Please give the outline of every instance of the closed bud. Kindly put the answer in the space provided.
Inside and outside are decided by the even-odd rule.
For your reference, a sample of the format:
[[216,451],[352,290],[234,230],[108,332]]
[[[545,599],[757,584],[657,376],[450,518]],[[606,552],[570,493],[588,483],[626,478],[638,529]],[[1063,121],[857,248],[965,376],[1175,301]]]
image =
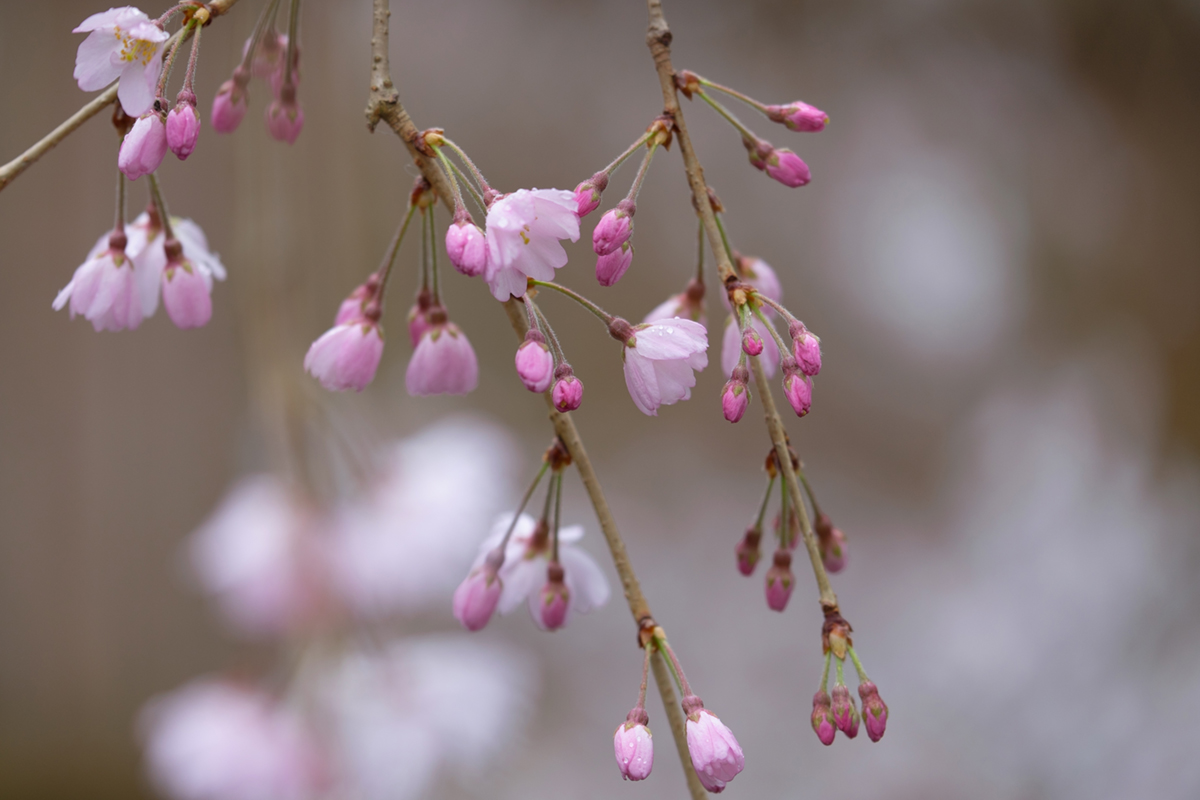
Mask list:
[[770,177],[787,186],[793,188],[805,185],[811,181],[811,173],[805,162],[792,151],[786,148],[779,148],[774,150],[770,156],[765,159],[765,170]]
[[191,91],[182,91],[178,96],[174,107],[168,115],[166,123],[166,136],[168,148],[181,160],[185,160],[194,150],[197,143],[200,127],[200,119],[195,107],[196,99]]
[[595,253],[600,256],[608,255],[619,248],[630,239],[633,231],[633,215],[635,208],[631,201],[623,200],[617,207],[606,212],[598,223],[593,233],[593,248]]
[[628,269],[631,264],[634,253],[634,247],[628,242],[624,242],[618,248],[607,254],[598,256],[596,267],[596,277],[601,286],[611,286],[618,282]]
[[811,722],[814,731],[822,743],[827,746],[832,744],[836,735],[837,729],[831,708],[831,699],[827,691],[821,690],[814,694]]
[[812,403],[812,380],[798,371],[793,362],[793,367],[790,371],[785,364],[784,392],[789,403],[798,416],[803,417],[810,411]]
[[268,131],[272,137],[278,141],[294,144],[304,124],[304,113],[296,98],[294,86],[284,84],[278,97],[269,104],[265,113]]
[[211,117],[214,130],[220,133],[231,133],[239,126],[248,109],[248,97],[246,88],[251,76],[239,66],[234,72],[233,77],[222,84],[214,97]]
[[614,738],[614,750],[617,763],[624,779],[638,781],[650,776],[653,764],[653,745],[651,733],[647,726],[648,716],[641,706],[632,709],[626,720],[616,731]]
[[747,325],[743,331],[741,340],[742,350],[748,355],[753,356],[757,356],[761,354],[764,348],[764,343],[762,337],[753,326]]
[[871,681],[865,681],[859,684],[858,690],[862,703],[862,717],[869,737],[873,742],[877,742],[884,736],[888,717],[888,707],[882,700],[878,693],[877,687]]
[[464,217],[454,222],[447,231],[445,245],[450,261],[458,272],[470,277],[481,275],[487,270],[487,243],[485,235],[468,217]]
[[554,374],[554,359],[547,346],[543,335],[537,329],[530,329],[515,356],[516,371],[524,385],[531,391],[540,393],[549,388]]
[[589,214],[597,208],[601,201],[601,196],[608,184],[608,175],[600,171],[590,179],[581,183],[576,187],[574,192],[577,209],[576,214],[581,218]]
[[167,139],[166,130],[162,117],[153,111],[140,117],[123,139],[118,156],[118,168],[130,180],[135,180],[144,175],[152,173],[159,167],[167,151]]
[[835,685],[832,692],[831,708],[834,719],[839,730],[843,732],[848,738],[855,738],[858,732],[860,718],[848,688],[844,685]]
[[773,121],[784,123],[790,130],[804,132],[818,132],[824,129],[829,122],[829,116],[820,109],[800,101],[796,101],[786,105],[771,105],[766,107],[767,116]]
[[576,410],[580,407],[583,393],[583,384],[574,374],[570,365],[563,363],[555,371],[555,382],[552,394],[552,400],[556,409],[564,413]]
[[725,384],[722,395],[722,406],[725,419],[732,423],[738,422],[743,416],[748,406],[750,398],[750,392],[746,382],[732,379]]
[[766,596],[768,607],[776,611],[782,612],[786,607],[794,586],[794,576],[790,568],[791,562],[791,553],[785,549],[780,549],[775,552],[772,567],[766,572]]
[[736,547],[737,566],[740,573],[746,576],[752,575],[761,556],[760,543],[762,532],[757,526],[748,528],[743,538]]
[[477,631],[486,626],[497,607],[503,588],[502,582],[490,561],[479,568],[472,571],[456,589],[453,596],[452,607],[455,618],[469,631]]
[[557,562],[551,561],[547,569],[547,582],[541,590],[539,606],[539,614],[535,621],[545,630],[555,630],[565,625],[569,602],[570,594],[564,582],[564,572],[562,566]]
[[844,534],[833,525],[828,515],[823,513],[818,516],[814,527],[817,535],[819,548],[825,568],[832,573],[840,572],[845,566],[846,560],[846,543]]
[[681,701],[687,718],[686,725],[686,735],[689,752],[695,772],[706,790],[715,794],[723,791],[726,785],[744,769],[744,756],[741,747],[731,730],[714,715],[703,707],[702,700],[690,694]]

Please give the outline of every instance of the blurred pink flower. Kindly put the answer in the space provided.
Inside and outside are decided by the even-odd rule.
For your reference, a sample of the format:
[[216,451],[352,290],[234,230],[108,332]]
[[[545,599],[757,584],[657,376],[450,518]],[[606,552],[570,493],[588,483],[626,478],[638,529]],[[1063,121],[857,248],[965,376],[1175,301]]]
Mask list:
[[373,379],[382,356],[384,345],[382,330],[377,324],[361,317],[350,322],[334,326],[312,343],[304,360],[304,369],[317,378],[326,389],[336,391],[351,389],[361,392]]
[[464,333],[454,323],[445,321],[443,312],[443,321],[433,323],[423,334],[413,353],[406,371],[406,387],[409,394],[415,396],[426,396],[440,394],[466,395],[477,387],[478,379],[478,365],[475,353]]

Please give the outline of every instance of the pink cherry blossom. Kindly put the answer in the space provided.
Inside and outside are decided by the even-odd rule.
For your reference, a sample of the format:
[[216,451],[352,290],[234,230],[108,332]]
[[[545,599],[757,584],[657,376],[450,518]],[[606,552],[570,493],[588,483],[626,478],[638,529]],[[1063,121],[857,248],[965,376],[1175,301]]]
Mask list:
[[499,602],[503,587],[502,582],[495,570],[486,563],[483,567],[472,571],[454,592],[452,607],[455,618],[469,631],[477,631],[485,627],[493,614]]
[[168,146],[166,127],[161,116],[156,112],[150,112],[140,117],[123,139],[118,156],[118,168],[131,180],[135,180],[143,175],[150,174],[158,168],[166,154]]
[[[733,317],[727,319],[722,341],[721,364],[726,376],[731,376],[743,352],[743,338]],[[751,327],[757,335],[763,346],[762,352],[758,357],[767,377],[773,376],[780,361],[780,356],[778,346],[761,321],[756,318],[751,318]]]
[[757,356],[761,354],[764,348],[763,337],[753,326],[748,326],[742,331],[741,344],[743,352],[750,356]]
[[169,262],[163,272],[162,283],[162,299],[168,315],[178,328],[185,329],[205,326],[212,316],[211,279],[206,277],[199,268],[184,258],[177,262]]
[[285,90],[281,97],[275,99],[268,105],[265,114],[268,131],[272,137],[278,141],[294,144],[304,124],[304,114],[302,108],[296,99],[294,89],[289,93]]
[[871,681],[864,681],[857,687],[862,703],[862,718],[871,741],[878,742],[885,733],[888,716],[888,708],[879,695],[877,688]]
[[415,348],[419,345],[424,334],[432,329],[432,324],[429,320],[430,300],[425,299],[424,304],[420,298],[410,309],[407,318],[407,323],[411,344]]
[[528,278],[547,281],[554,278],[555,270],[567,264],[567,254],[559,242],[565,239],[577,241],[580,235],[574,195],[569,191],[553,189],[521,189],[496,199],[489,208],[486,221],[488,250],[488,258],[485,276],[494,297],[502,302],[512,296],[524,296]]
[[191,536],[189,543],[190,564],[204,589],[214,596],[221,611],[237,631],[252,637],[276,636],[304,629],[320,614],[327,591],[327,579],[317,543],[319,520],[290,488],[273,476],[260,475],[243,478],[231,488],[212,515]]
[[614,736],[614,750],[617,763],[624,779],[637,781],[646,779],[650,774],[653,766],[653,744],[650,729],[643,723],[630,720],[618,727]]
[[361,392],[373,379],[382,355],[384,343],[382,330],[378,324],[363,318],[332,327],[312,344],[304,360],[304,368],[330,390],[339,391],[350,389]]
[[832,714],[839,730],[849,738],[855,738],[858,733],[860,718],[848,688],[844,685],[835,685],[832,692],[831,707]]
[[781,612],[785,609],[795,584],[795,579],[790,567],[791,563],[791,554],[785,549],[776,550],[772,566],[766,573],[766,596],[768,607],[773,610]]
[[459,272],[470,277],[485,274],[487,267],[488,244],[484,233],[467,217],[452,223],[447,231],[445,245],[450,261]]
[[596,277],[601,286],[611,286],[616,284],[628,269],[631,264],[634,253],[634,247],[626,242],[608,254],[598,256],[596,267]]
[[248,95],[246,87],[250,77],[239,66],[234,73],[234,77],[222,84],[214,97],[212,111],[212,122],[214,130],[219,133],[233,133],[241,123],[248,109]]
[[829,121],[828,115],[822,110],[801,101],[796,101],[786,105],[771,105],[766,107],[766,112],[769,118],[776,122],[783,122],[790,130],[805,132],[818,132],[824,129]]
[[[56,297],[52,307],[57,311],[70,302],[70,316],[82,315],[91,322],[96,331],[109,330],[136,329],[144,317],[143,304],[134,262],[122,248],[106,247],[101,252],[92,254],[76,271],[72,279]],[[106,245],[109,238],[106,234],[103,239]]]
[[[542,611],[542,590],[546,582],[550,545],[548,530],[527,514],[522,514],[518,519],[505,551],[505,559],[498,572],[504,585],[497,611],[505,616],[523,602],[527,602],[531,616],[539,626],[543,626]],[[576,544],[583,536],[583,527],[576,525],[559,528],[559,561],[564,572],[562,582],[566,592],[566,606],[561,626],[568,625],[576,613],[587,613],[606,604],[610,595],[609,583],[597,563]],[[479,569],[485,562],[489,554],[499,546],[513,518],[510,512],[498,517],[491,533],[481,545],[472,570]]]
[[574,374],[569,364],[562,364],[555,372],[556,381],[552,393],[552,400],[556,409],[561,412],[567,412],[577,410],[581,405],[583,393],[583,384]]
[[743,416],[749,404],[750,394],[747,383],[745,379],[739,380],[735,378],[727,382],[722,392],[722,406],[725,419],[732,423],[738,422]]
[[154,23],[145,13],[134,7],[126,6],[94,14],[83,21],[73,32],[90,34],[78,47],[74,77],[82,91],[96,91],[119,79],[118,96],[122,107],[129,116],[136,117],[150,111],[154,102],[156,89],[162,67],[161,50],[169,35]]
[[166,119],[166,136],[168,148],[181,160],[185,160],[195,149],[198,139],[201,123],[195,107],[196,97],[189,92],[186,98],[183,92]]
[[593,251],[600,256],[608,255],[619,248],[629,240],[633,232],[633,215],[636,208],[631,201],[623,200],[617,207],[606,212],[597,224],[593,233]]
[[805,185],[811,181],[811,172],[803,160],[791,150],[786,148],[777,148],[765,160],[765,170],[769,176],[786,186],[793,188]]
[[831,708],[831,699],[826,691],[821,690],[813,695],[813,708],[811,718],[811,724],[820,741],[827,746],[832,744],[838,731]]
[[[442,310],[441,321],[431,323],[430,327],[422,334],[410,360],[406,373],[406,388],[411,396],[426,396],[440,394],[464,395],[474,390],[478,382],[478,365],[476,356],[466,336],[454,323],[446,321]],[[430,316],[437,314],[436,309]]]
[[800,370],[789,371],[785,369],[784,387],[785,395],[796,414],[803,417],[810,411],[812,403],[812,380],[798,371]]
[[624,370],[627,387],[635,404],[645,415],[656,416],[659,406],[672,404],[690,398],[690,391],[696,381],[694,371],[702,370],[707,364],[707,334],[704,326],[690,320],[674,319],[634,326],[623,350]]
[[581,218],[591,213],[600,205],[602,193],[607,187],[609,181],[607,173],[599,172],[590,179],[579,184],[576,188],[574,193],[577,216]]
[[515,361],[516,370],[522,382],[529,391],[540,393],[549,388],[554,376],[554,359],[547,346],[543,335],[538,330],[529,330],[525,339],[516,352]]
[[820,339],[814,335],[799,321],[794,321],[789,327],[789,332],[793,340],[793,354],[801,371],[807,376],[815,376],[819,374],[821,367]]
[[[731,730],[714,715],[702,707],[688,714],[686,725],[686,738],[693,766],[705,789],[715,794],[723,791],[727,783],[735,778],[744,769],[744,756],[741,748]],[[684,698],[685,710],[689,699],[699,703],[698,698]]]
[[224,680],[201,679],[151,701],[142,713],[138,724],[146,746],[146,765],[152,781],[162,793],[175,800],[309,800],[321,790],[326,769],[313,733],[288,706],[262,692]]
[[[144,212],[126,228],[130,243],[128,251],[132,253],[141,288],[144,316],[150,316],[155,312],[160,288],[164,291],[164,305],[166,287],[162,279],[168,263],[167,244],[157,219]],[[202,280],[206,294],[211,294],[214,279],[224,281],[226,272],[219,256],[210,250],[206,237],[199,225],[190,219],[173,217],[171,222],[173,234],[182,248],[181,261],[187,261]],[[190,287],[198,291],[199,287],[193,280]],[[172,320],[180,324],[172,313]]]

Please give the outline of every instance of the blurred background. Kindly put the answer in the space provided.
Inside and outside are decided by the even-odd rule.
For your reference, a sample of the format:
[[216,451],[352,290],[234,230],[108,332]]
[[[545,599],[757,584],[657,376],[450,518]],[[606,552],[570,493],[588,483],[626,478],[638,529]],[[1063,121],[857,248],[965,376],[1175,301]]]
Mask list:
[[[867,667],[892,712],[887,738],[819,745],[807,722],[821,667],[815,587],[799,561],[796,595],[783,615],[765,609],[761,571],[747,580],[734,569],[733,548],[758,505],[768,439],[754,409],[735,427],[721,419],[716,349],[690,401],[645,418],[627,397],[616,346],[588,315],[553,297],[542,302],[588,392],[577,418],[651,604],[705,701],[739,735],[747,760],[728,797],[1068,798],[1200,796],[1194,724],[1200,704],[1200,150],[1200,4],[1192,0],[995,2],[677,2],[666,3],[677,64],[772,103],[802,99],[826,110],[833,121],[821,135],[795,134],[742,112],[759,134],[797,151],[813,169],[812,185],[790,191],[749,167],[735,131],[696,102],[683,109],[736,247],[775,266],[788,304],[823,340],[824,362],[810,416],[787,424],[823,506],[849,538],[849,567],[833,581]],[[117,138],[102,113],[0,194],[0,631],[0,796],[39,798],[150,798],[134,722],[147,700],[203,674],[269,672],[279,649],[233,635],[188,574],[182,546],[239,476],[270,468],[270,410],[255,388],[267,362],[295,368],[345,295],[378,265],[416,173],[395,135],[365,130],[370,2],[305,2],[301,35],[305,130],[292,148],[269,139],[261,122],[266,87],[251,85],[251,112],[235,135],[216,135],[207,122],[213,94],[235,65],[261,4],[246,0],[206,30],[196,86],[206,127],[186,164],[169,157],[159,173],[173,213],[197,220],[229,269],[207,328],[179,332],[161,312],[134,332],[100,334],[49,305],[111,220]],[[572,187],[617,155],[660,110],[661,96],[644,40],[646,9],[637,2],[393,2],[392,69],[417,126],[444,126],[499,188]],[[619,785],[610,736],[636,697],[640,657],[620,595],[556,635],[540,634],[520,610],[475,636],[529,660],[529,723],[484,777],[433,780],[430,798],[684,796],[660,703],[649,701],[659,765],[648,783]],[[480,282],[447,275],[447,306],[480,355],[480,387],[467,398],[409,398],[402,384],[409,348],[398,317],[415,285],[416,242],[407,242],[395,275],[384,364],[367,392],[321,399],[330,418],[363,441],[407,436],[452,413],[509,430],[508,505],[550,440],[543,402],[522,389],[511,367],[516,338]],[[77,24],[103,4],[0,2],[0,158],[11,159],[86,101],[72,80]],[[676,148],[656,158],[638,205],[635,262],[616,288],[594,285],[589,219],[559,279],[633,320],[684,286],[695,266],[695,220]],[[583,542],[616,584],[592,511],[571,475],[563,517],[588,529]],[[403,634],[459,630],[451,614],[446,600],[393,621]],[[614,178],[605,208],[625,193],[632,168]],[[487,529],[465,533],[464,565]],[[131,187],[131,209],[144,202],[142,180]],[[710,295],[709,326],[724,322]]]

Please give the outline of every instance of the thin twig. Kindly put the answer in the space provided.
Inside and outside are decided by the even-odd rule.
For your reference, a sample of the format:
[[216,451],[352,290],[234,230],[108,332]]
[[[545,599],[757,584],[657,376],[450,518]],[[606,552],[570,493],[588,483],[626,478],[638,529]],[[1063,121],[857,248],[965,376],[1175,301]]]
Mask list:
[[[431,154],[423,153],[424,143],[419,144],[420,132],[401,104],[390,73],[388,53],[388,22],[390,14],[388,0],[373,0],[372,63],[370,90],[366,112],[369,127],[372,131],[380,120],[386,122],[406,145],[420,170],[449,210],[453,211],[452,188]],[[620,579],[630,611],[639,628],[654,624],[649,607],[628,557],[627,551],[593,467],[570,415],[556,411],[550,389],[544,395],[554,429],[571,456],[591,501]],[[686,741],[686,724],[661,654],[655,654],[651,661],[660,694],[682,764],[692,800],[704,800],[707,796],[691,764]],[[510,298],[504,305],[513,329],[522,341],[527,330],[526,316],[518,302]]]
[[[19,156],[0,168],[0,192],[18,176],[91,118],[117,100],[118,82],[114,81],[111,85]],[[226,13],[238,0],[215,0],[206,6],[212,18]],[[188,26],[176,32],[164,47],[164,54],[169,46],[179,47],[191,36],[191,28]]]

